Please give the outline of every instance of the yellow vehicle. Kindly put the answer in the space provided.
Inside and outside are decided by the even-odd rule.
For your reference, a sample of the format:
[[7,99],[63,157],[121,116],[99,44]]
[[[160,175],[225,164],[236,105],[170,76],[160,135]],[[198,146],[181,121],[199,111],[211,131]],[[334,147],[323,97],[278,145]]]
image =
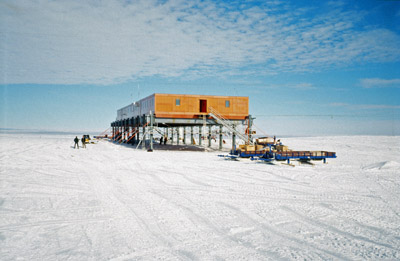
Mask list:
[[88,135],[83,135],[83,137],[85,141],[85,143],[89,143],[90,139],[90,136]]

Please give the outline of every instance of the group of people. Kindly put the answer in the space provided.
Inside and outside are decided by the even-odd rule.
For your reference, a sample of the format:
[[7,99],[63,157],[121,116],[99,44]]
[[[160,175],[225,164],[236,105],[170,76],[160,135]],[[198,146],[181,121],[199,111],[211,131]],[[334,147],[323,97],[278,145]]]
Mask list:
[[[74,140],[75,144],[74,145],[74,149],[77,148],[79,149],[79,138],[76,136]],[[82,136],[81,140],[82,144],[82,148],[86,148],[86,140],[84,136]]]
[[168,139],[169,138],[165,135],[166,136],[162,136],[160,139],[160,145],[164,144],[165,145],[167,143]]

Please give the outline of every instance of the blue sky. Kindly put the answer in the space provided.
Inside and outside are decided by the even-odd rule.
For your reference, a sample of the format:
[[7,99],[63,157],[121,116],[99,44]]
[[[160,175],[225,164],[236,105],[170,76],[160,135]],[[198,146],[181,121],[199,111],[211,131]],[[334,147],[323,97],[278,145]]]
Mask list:
[[60,1],[40,0],[34,1],[0,1],[0,86],[1,100],[0,128],[102,131],[116,118],[116,110],[134,101],[154,93],[172,93],[250,96],[250,113],[257,118],[255,122],[265,133],[273,135],[344,135],[363,134],[400,135],[400,1],[185,1],[181,0],[167,1],[146,0],[140,1]]

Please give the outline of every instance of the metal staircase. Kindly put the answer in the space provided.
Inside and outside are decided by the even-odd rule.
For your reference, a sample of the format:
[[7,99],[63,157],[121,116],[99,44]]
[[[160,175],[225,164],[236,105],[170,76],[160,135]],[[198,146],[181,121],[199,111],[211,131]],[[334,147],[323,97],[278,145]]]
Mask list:
[[155,125],[154,127],[153,125],[154,130],[156,130],[156,132],[157,132],[162,136],[166,135],[165,134],[162,130],[158,128],[159,127]]
[[231,126],[230,124],[229,126],[228,120],[223,117],[220,113],[213,108],[211,107],[209,107],[209,115],[214,118],[216,122],[222,125],[231,132],[244,141],[245,141],[246,144],[254,145],[254,143],[246,136],[242,134]]

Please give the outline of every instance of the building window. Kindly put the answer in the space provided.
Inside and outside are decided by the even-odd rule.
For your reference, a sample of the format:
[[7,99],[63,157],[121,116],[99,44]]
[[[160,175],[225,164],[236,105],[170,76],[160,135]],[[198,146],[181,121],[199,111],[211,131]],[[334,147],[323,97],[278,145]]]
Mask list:
[[230,106],[230,102],[231,101],[227,100],[225,102],[225,107],[229,108]]
[[180,99],[176,99],[176,106],[180,106]]

